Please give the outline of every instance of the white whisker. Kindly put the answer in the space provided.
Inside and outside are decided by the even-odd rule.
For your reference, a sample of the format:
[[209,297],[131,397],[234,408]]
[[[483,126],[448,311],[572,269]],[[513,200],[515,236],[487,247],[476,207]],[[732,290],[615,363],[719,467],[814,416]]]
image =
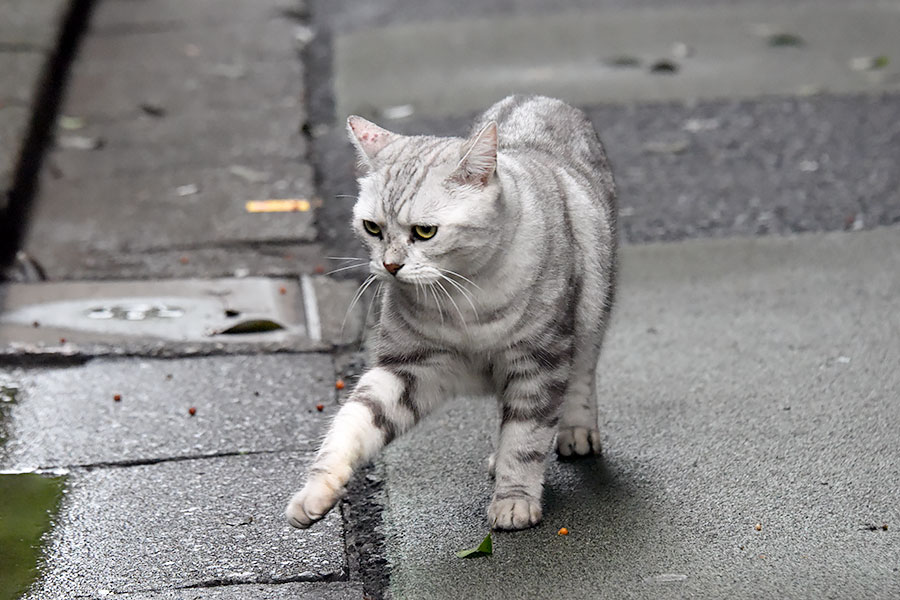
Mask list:
[[432,283],[427,284],[427,288],[431,291],[433,296],[435,300],[436,306],[439,312],[439,314],[441,321],[442,326],[444,321],[442,309],[437,294]]
[[325,275],[329,275],[343,271],[351,269],[366,267],[368,263],[364,261],[363,263],[342,267],[325,273]]
[[441,274],[441,277],[456,288],[464,298],[470,305],[475,315],[476,320],[478,320],[478,313],[471,296],[471,292],[470,292],[457,282]]
[[343,339],[343,334],[347,319],[358,301],[360,300],[365,291],[375,280],[375,275],[369,275],[358,288],[345,315],[341,325],[339,339]]
[[434,282],[438,287],[445,295],[457,311],[460,317],[464,330],[468,331],[467,330],[467,325],[464,317],[456,302],[455,302],[450,294],[439,281]]
[[477,284],[468,278],[460,274],[450,270],[446,269],[438,268],[438,270],[451,275],[458,277],[474,286],[477,290],[483,290]]

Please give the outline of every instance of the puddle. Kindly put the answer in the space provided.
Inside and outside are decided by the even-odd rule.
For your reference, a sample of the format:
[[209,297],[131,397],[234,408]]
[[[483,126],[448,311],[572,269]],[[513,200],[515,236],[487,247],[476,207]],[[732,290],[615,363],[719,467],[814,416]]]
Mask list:
[[36,579],[39,574],[39,565],[42,554],[42,541],[51,528],[59,507],[65,484],[65,476],[47,476],[31,473],[19,474],[0,474],[0,572],[0,600],[11,600],[19,598]]

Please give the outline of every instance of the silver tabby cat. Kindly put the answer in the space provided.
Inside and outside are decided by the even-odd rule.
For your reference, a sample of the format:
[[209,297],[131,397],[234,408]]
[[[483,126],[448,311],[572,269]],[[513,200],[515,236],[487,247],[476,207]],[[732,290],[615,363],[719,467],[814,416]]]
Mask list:
[[468,139],[397,135],[353,115],[347,127],[366,173],[360,180],[352,227],[369,250],[371,276],[385,283],[378,337],[372,364],[336,416],[302,488],[290,501],[285,514],[293,526],[305,528],[321,518],[337,503],[355,469],[427,415],[440,402],[455,395],[487,390],[499,399],[500,439],[488,465],[496,484],[487,519],[494,529],[522,529],[539,523],[545,464],[556,436],[556,452],[564,456],[600,453],[595,371],[612,304],[616,269],[616,211],[614,179],[599,140],[585,114],[556,99],[513,95],[496,104],[482,116]]

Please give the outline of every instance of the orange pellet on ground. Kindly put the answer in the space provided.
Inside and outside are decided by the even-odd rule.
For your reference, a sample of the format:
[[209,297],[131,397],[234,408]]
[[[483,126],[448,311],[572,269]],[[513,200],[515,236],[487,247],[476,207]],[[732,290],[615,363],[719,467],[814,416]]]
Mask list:
[[343,380],[342,379],[338,379],[335,384],[335,388],[338,390],[342,390],[345,388],[345,384]]
[[279,292],[281,295],[285,295],[287,292],[287,291],[286,287],[281,287],[279,288]]
[[316,410],[320,412],[324,410],[324,405],[320,403],[316,405]]
[[325,269],[324,266],[320,265],[316,265],[314,268],[314,273],[320,275],[325,273]]
[[59,344],[65,344],[66,342],[66,338],[60,338],[59,342],[61,343]]
[[121,394],[116,394],[113,396],[113,400],[116,402],[120,402],[122,398]]
[[558,530],[558,535],[562,535],[564,536],[569,534],[569,532],[567,528],[563,527]]
[[181,256],[179,260],[180,263],[184,265],[189,263],[189,258],[186,256]]
[[189,414],[193,417],[196,413],[196,408],[194,407],[190,407],[188,410]]

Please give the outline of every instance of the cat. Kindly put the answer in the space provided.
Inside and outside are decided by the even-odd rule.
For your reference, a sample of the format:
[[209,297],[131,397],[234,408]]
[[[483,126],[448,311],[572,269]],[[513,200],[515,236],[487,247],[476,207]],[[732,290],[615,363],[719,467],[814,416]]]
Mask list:
[[483,113],[468,139],[398,135],[355,115],[348,118],[348,131],[365,173],[361,178],[351,226],[370,252],[370,279],[385,283],[372,369],[365,372],[337,414],[312,465],[305,486],[291,498],[285,513],[291,526],[305,528],[322,518],[339,500],[356,467],[372,459],[383,446],[415,425],[444,399],[485,389],[498,396],[501,416],[499,443],[488,464],[496,485],[487,513],[492,529],[522,529],[536,525],[542,518],[541,498],[546,460],[555,442],[561,456],[600,454],[595,369],[614,300],[617,252],[615,183],[599,138],[585,114],[559,100],[537,96],[509,96]]

